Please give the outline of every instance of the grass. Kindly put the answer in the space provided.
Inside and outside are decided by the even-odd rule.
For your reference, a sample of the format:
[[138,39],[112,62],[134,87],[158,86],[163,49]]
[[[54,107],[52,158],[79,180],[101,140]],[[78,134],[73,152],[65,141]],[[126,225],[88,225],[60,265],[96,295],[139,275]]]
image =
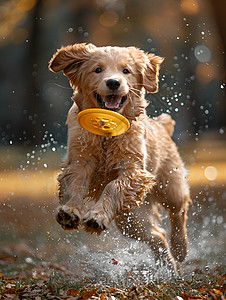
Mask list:
[[80,284],[74,284],[72,280],[66,279],[62,279],[51,277],[47,280],[35,280],[31,278],[22,279],[14,278],[6,278],[1,275],[0,286],[0,294],[5,300],[10,294],[10,298],[15,295],[15,299],[54,299],[71,299],[69,298],[78,299],[155,299],[216,299],[225,299],[226,293],[226,275],[222,274],[222,270],[216,270],[210,274],[201,272],[201,270],[197,270],[190,280],[180,279],[171,279],[166,282],[162,282],[157,280],[146,285],[139,285],[128,288],[124,288],[105,286],[96,286]]

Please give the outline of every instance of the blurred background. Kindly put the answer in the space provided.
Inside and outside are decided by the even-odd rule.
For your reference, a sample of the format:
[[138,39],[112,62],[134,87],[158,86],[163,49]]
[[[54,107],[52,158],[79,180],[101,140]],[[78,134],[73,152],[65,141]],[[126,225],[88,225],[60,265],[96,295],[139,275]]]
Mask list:
[[225,82],[225,63],[226,25],[223,13],[226,7],[225,1],[203,0],[161,0],[157,1],[147,0],[69,0],[65,1],[57,0],[1,0],[0,9],[0,134],[2,145],[8,145],[12,143],[19,145],[35,145],[41,142],[45,131],[51,132],[59,143],[66,143],[66,129],[64,125],[67,112],[71,104],[70,98],[72,93],[67,80],[62,74],[51,74],[48,70],[48,63],[53,53],[63,45],[85,42],[90,42],[100,46],[105,45],[136,46],[148,52],[152,52],[165,58],[160,75],[160,90],[158,94],[149,96],[150,103],[149,114],[153,115],[169,110],[177,122],[176,137],[180,136],[183,141],[187,141],[195,134],[213,133],[218,137],[225,135],[226,117]]
[[[190,173],[189,177],[194,205],[190,212],[190,233],[193,244],[193,251],[190,258],[207,256],[222,259],[225,235],[226,166],[226,119],[225,76],[226,24],[225,19],[226,1],[220,0],[60,0],[0,0],[0,205],[0,233],[4,255],[0,253],[0,266],[9,261],[13,262],[23,253],[43,258],[43,253],[49,254],[48,259],[53,258],[50,244],[54,242],[63,253],[69,253],[68,238],[55,221],[53,212],[58,203],[54,198],[57,190],[56,176],[60,169],[60,162],[66,154],[67,128],[64,124],[71,104],[72,91],[65,76],[51,73],[48,69],[48,63],[52,55],[62,46],[84,42],[98,45],[134,46],[166,58],[160,70],[160,87],[158,93],[146,95],[149,101],[148,114],[152,117],[168,111],[176,121],[176,129],[173,137],[177,144]],[[214,235],[214,240],[203,239]],[[201,251],[197,254],[197,242]]]

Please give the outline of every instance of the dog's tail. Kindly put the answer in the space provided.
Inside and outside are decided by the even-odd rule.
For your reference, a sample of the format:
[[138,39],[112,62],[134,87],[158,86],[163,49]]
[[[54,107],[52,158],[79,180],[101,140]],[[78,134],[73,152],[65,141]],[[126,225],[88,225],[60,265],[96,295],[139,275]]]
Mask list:
[[173,132],[174,132],[174,128],[175,122],[171,117],[169,114],[164,113],[162,114],[156,118],[156,121],[162,125],[170,136],[172,136]]

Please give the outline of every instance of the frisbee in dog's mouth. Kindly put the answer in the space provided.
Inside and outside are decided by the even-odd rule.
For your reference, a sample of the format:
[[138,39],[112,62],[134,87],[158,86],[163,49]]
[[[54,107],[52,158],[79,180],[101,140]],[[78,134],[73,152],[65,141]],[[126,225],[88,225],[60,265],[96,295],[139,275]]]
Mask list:
[[99,135],[106,136],[117,136],[122,134],[128,130],[130,126],[129,122],[125,117],[120,114],[116,112],[100,108],[90,108],[92,109],[87,109],[82,111],[78,113],[77,118],[79,125],[89,132]]
[[95,96],[96,99],[99,104],[100,104],[101,108],[107,109],[115,111],[118,111],[127,99],[127,95],[122,96],[120,95],[112,94],[104,96],[99,95],[101,94],[96,93]]

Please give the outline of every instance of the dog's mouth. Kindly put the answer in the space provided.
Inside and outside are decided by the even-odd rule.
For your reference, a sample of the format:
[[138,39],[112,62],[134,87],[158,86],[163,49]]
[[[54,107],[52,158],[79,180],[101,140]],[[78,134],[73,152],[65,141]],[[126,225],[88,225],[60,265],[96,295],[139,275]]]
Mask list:
[[101,108],[107,109],[111,110],[116,111],[120,110],[121,106],[123,105],[127,98],[127,95],[122,96],[114,94],[107,95],[105,96],[101,96],[100,94],[96,93],[95,96],[96,99],[99,104],[100,104]]

